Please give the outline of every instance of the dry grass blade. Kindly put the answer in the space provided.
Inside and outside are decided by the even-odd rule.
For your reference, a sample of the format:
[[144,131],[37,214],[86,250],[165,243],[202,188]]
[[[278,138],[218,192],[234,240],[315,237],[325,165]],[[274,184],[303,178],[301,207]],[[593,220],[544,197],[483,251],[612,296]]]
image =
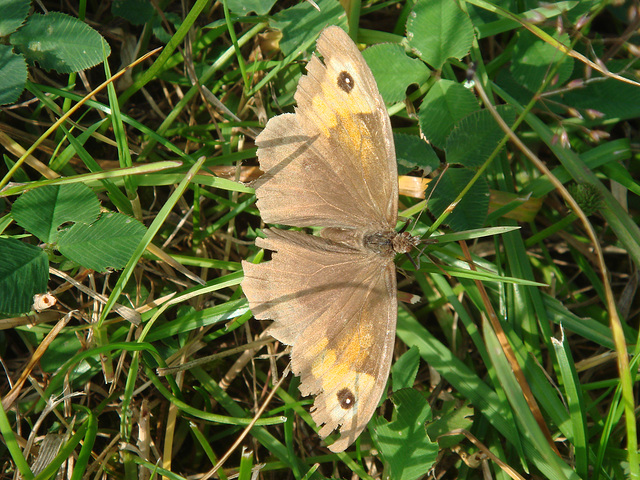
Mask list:
[[37,365],[49,346],[68,323],[75,311],[71,311],[57,322],[55,326],[51,330],[39,345],[23,369],[19,377],[15,382],[13,386],[6,396],[2,400],[2,406],[6,411],[13,405],[20,393],[33,368]]

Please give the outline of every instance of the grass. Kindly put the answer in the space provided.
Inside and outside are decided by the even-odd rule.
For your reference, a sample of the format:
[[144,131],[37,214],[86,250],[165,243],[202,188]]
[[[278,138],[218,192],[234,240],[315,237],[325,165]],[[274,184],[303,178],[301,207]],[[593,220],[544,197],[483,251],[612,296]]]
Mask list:
[[[187,13],[170,1],[158,17],[169,41],[150,34],[152,18],[143,26],[86,5],[86,19],[111,44],[110,69],[130,63],[125,53],[134,44],[140,53],[164,48],[93,94],[110,70],[96,67],[77,77],[31,68],[31,81],[17,104],[0,112],[0,140],[6,149],[0,233],[21,243],[42,246],[48,256],[48,289],[58,302],[46,311],[1,316],[0,348],[4,371],[0,420],[2,477],[50,478],[61,468],[72,478],[355,478],[590,478],[640,478],[637,447],[638,275],[640,260],[637,147],[640,88],[637,83],[637,21],[629,7],[603,2],[567,2],[508,11],[486,2],[414,2],[349,3],[347,20],[337,2],[324,0],[319,15],[309,4],[277,3],[268,14],[247,15],[239,4],[196,1]],[[313,399],[299,396],[297,378],[286,374],[287,351],[264,333],[268,323],[254,320],[241,290],[241,260],[261,261],[263,254],[253,244],[262,224],[250,182],[258,177],[254,140],[267,118],[292,109],[295,86],[320,28],[325,22],[352,26],[362,44],[392,42],[403,47],[365,53],[387,100],[403,172],[421,180],[427,170],[428,199],[403,189],[400,212],[409,217],[414,235],[440,235],[415,264],[399,259],[399,299],[420,297],[420,302],[400,304],[394,360],[387,397],[359,440],[344,453],[332,455],[317,435],[309,411]],[[86,269],[39,240],[14,217],[13,205],[26,192],[78,184],[89,187],[104,211],[125,213],[147,226],[120,267],[103,271]],[[444,51],[410,49],[404,36],[407,27],[416,43],[436,35]],[[463,87],[469,61],[475,61],[475,90]],[[396,61],[403,64],[402,74],[384,75]],[[50,448],[52,460],[39,469],[36,463]],[[111,241],[118,246],[124,234],[118,230]]]

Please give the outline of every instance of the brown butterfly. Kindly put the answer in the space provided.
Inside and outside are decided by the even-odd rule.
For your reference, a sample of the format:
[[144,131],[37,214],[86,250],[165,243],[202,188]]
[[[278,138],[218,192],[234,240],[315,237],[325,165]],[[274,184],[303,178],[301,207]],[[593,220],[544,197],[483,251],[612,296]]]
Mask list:
[[323,62],[315,55],[307,65],[307,74],[300,79],[295,96],[298,106],[294,114],[285,114],[272,118],[256,140],[259,162],[264,175],[255,182],[258,207],[265,222],[300,227],[324,227],[318,236],[272,228],[264,231],[266,238],[257,238],[256,245],[274,252],[271,260],[259,265],[243,261],[244,277],[242,285],[255,318],[275,320],[269,331],[273,337],[292,347],[291,360],[293,372],[301,377],[300,391],[304,395],[317,395],[311,413],[322,439],[340,427],[340,438],[328,448],[335,452],[343,451],[354,441],[366,426],[378,404],[386,385],[394,346],[397,312],[395,254],[407,252],[418,243],[416,238],[396,232],[398,201],[397,165],[389,116],[372,74],[356,45],[342,29],[334,26],[324,29],[316,43]]

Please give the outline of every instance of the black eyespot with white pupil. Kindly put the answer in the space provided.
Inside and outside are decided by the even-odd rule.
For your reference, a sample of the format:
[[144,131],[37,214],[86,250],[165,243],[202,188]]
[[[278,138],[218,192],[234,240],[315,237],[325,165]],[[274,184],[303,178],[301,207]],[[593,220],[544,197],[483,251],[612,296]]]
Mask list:
[[355,397],[351,390],[347,388],[342,388],[337,394],[337,398],[340,405],[343,409],[347,410],[353,408],[355,401]]
[[355,82],[352,76],[346,71],[342,71],[338,76],[337,83],[340,89],[347,93],[351,92],[355,86]]

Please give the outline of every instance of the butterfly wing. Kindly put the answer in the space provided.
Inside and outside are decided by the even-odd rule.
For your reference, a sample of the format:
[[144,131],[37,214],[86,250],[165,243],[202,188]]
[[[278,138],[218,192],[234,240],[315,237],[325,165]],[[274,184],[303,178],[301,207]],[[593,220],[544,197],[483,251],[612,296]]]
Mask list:
[[366,252],[322,238],[298,232],[265,229],[266,239],[257,239],[257,245],[275,252],[271,261],[256,265],[243,261],[244,274],[243,287],[256,319],[274,319],[270,332],[276,339],[293,346],[291,355],[293,372],[301,378],[300,392],[304,395],[316,395],[311,417],[321,428],[319,433],[323,438],[340,427],[341,437],[329,447],[333,452],[343,451],[355,440],[367,424],[378,404],[387,381],[393,350],[397,312],[395,268],[392,258]]
[[315,55],[307,66],[307,74],[301,78],[295,96],[298,106],[295,114],[287,114],[272,118],[257,139],[259,162],[265,173],[256,183],[257,205],[265,222],[298,226],[317,226],[347,228],[392,229],[396,227],[398,189],[395,153],[389,116],[374,79],[360,52],[343,30],[338,27],[329,27],[320,35],[317,46],[324,63]]

